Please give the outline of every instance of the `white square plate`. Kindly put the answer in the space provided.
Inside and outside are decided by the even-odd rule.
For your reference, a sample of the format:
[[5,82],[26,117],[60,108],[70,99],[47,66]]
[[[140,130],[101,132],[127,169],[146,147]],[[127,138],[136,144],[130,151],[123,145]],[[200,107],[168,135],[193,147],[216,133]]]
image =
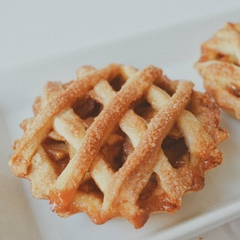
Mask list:
[[195,84],[195,89],[203,91],[202,80],[193,68],[193,64],[200,57],[200,44],[212,36],[215,31],[223,27],[227,21],[240,22],[239,9],[235,11],[174,26],[170,28],[151,32],[87,49],[33,63],[25,66],[4,70],[0,73],[1,84],[0,93],[0,121],[1,141],[0,184],[0,239],[16,239],[20,240],[27,239],[43,240],[57,239],[61,240],[66,239],[139,239],[186,239],[238,217],[240,213],[240,168],[238,139],[240,132],[240,123],[223,112],[221,126],[227,129],[230,137],[220,146],[224,154],[224,160],[222,165],[206,174],[206,186],[202,191],[184,196],[182,209],[173,215],[162,213],[152,215],[149,220],[143,228],[136,230],[129,223],[122,219],[114,219],[101,226],[94,225],[84,213],[78,214],[64,220],[51,212],[47,200],[36,200],[31,196],[29,182],[12,176],[7,164],[12,152],[11,147],[14,141],[20,137],[22,133],[18,124],[24,119],[32,116],[31,107],[36,96],[42,94],[42,88],[47,80],[60,80],[64,82],[74,78],[76,69],[82,65],[93,65],[97,67],[102,67],[112,62],[129,64],[139,68],[152,64],[162,68],[164,73],[171,79],[183,79],[192,80]]

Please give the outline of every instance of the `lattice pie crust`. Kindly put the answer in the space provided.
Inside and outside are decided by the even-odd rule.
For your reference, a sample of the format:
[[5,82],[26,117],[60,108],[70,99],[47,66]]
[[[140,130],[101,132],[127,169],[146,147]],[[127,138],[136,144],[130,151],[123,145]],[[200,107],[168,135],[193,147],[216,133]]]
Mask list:
[[211,99],[208,93],[200,93],[193,90],[193,83],[186,81],[172,81],[162,75],[162,70],[152,66],[147,67],[140,71],[132,67],[124,65],[111,64],[106,67],[98,70],[92,67],[81,67],[77,72],[77,79],[68,83],[48,82],[44,89],[44,97],[37,97],[33,107],[34,117],[23,121],[21,126],[24,131],[23,136],[14,144],[14,153],[9,163],[14,174],[30,180],[33,197],[41,199],[49,199],[53,211],[62,217],[66,217],[79,212],[86,212],[94,223],[101,224],[115,217],[123,217],[133,224],[135,228],[140,228],[145,224],[150,214],[163,211],[173,213],[181,207],[182,197],[185,193],[202,189],[204,185],[204,175],[205,171],[217,166],[222,162],[222,154],[217,145],[228,137],[226,131],[219,127],[219,108]]
[[207,91],[212,95],[218,105],[222,108],[229,113],[233,115],[240,121],[240,23],[235,24],[231,23],[227,23],[224,28],[217,31],[211,39],[202,44],[201,49],[201,56],[199,60],[195,65],[195,67],[200,74],[204,80],[204,86]]

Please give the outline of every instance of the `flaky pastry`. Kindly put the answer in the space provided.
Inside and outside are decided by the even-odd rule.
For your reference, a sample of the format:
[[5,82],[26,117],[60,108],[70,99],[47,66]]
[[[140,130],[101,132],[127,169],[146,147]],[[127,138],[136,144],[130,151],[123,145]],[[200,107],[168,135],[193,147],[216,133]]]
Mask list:
[[227,23],[223,29],[221,29],[214,34],[212,38],[205,42],[201,46],[201,56],[199,60],[195,65],[195,67],[200,74],[204,80],[204,86],[207,91],[211,93],[217,104],[223,109],[233,115],[240,121],[240,23],[235,24]]
[[101,224],[115,217],[123,217],[133,224],[135,228],[140,228],[145,224],[150,214],[163,211],[173,213],[181,207],[182,197],[185,193],[202,189],[204,185],[204,172],[222,163],[222,154],[217,145],[227,138],[227,132],[219,127],[219,109],[207,93],[200,93],[193,90],[193,83],[188,81],[172,81],[162,75],[162,70],[152,66],[147,67],[140,71],[130,66],[111,64],[107,67],[97,70],[92,67],[81,67],[77,72],[77,79],[64,84],[57,82],[48,82],[44,89],[44,97],[38,97],[33,105],[34,117],[23,121],[21,126],[24,131],[23,136],[14,144],[14,153],[9,162],[12,172],[16,175],[30,180],[33,197],[40,199],[50,199],[51,209],[63,218],[79,212],[86,212],[94,223]]

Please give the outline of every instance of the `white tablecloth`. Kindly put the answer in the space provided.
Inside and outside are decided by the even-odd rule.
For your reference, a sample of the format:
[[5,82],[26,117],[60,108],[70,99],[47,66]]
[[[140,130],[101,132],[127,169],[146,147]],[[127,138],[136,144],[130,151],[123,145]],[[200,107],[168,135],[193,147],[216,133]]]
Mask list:
[[[59,55],[76,50],[94,46],[92,45],[103,43],[160,28],[171,26],[177,23],[190,21],[194,19],[239,8],[240,4],[240,0],[227,0],[223,1],[215,0],[161,0],[157,1],[131,0],[123,0],[119,1],[109,0],[70,0],[66,1],[58,0],[46,0],[40,1],[24,0],[20,1],[8,0],[2,0],[0,3],[0,44],[1,48],[0,61],[0,70],[14,67],[29,63],[33,61]],[[203,237],[204,240],[211,239],[217,239],[221,240],[230,239],[240,239],[240,218],[194,238]]]

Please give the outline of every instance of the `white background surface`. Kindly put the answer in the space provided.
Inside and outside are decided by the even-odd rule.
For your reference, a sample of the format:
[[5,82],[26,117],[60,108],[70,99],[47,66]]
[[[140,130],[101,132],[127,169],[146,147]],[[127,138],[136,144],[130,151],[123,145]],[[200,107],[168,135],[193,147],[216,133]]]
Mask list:
[[92,46],[92,45],[110,41],[132,35],[176,24],[176,23],[190,21],[193,19],[204,17],[234,9],[240,5],[239,0],[158,0],[152,0],[148,1],[142,0],[70,0],[66,1],[60,0],[44,0],[40,1],[26,0],[19,1],[13,0],[0,0],[0,45],[1,49],[0,60],[0,68],[8,67],[51,56]]
[[[228,0],[224,1],[218,0],[164,0],[154,1],[132,0],[111,1],[109,0],[74,0],[64,1],[50,0],[36,1],[24,0],[20,1],[6,0],[0,0],[0,70],[27,65],[27,64],[54,56],[61,56],[67,53],[76,51],[120,39],[158,29],[169,27],[179,23],[189,22],[189,21],[240,8],[240,0]],[[240,235],[239,227],[240,223],[240,219],[238,219],[201,235],[205,240],[210,239],[239,239]],[[0,78],[0,86],[4,80]],[[239,22],[240,20],[240,11],[239,13]]]

